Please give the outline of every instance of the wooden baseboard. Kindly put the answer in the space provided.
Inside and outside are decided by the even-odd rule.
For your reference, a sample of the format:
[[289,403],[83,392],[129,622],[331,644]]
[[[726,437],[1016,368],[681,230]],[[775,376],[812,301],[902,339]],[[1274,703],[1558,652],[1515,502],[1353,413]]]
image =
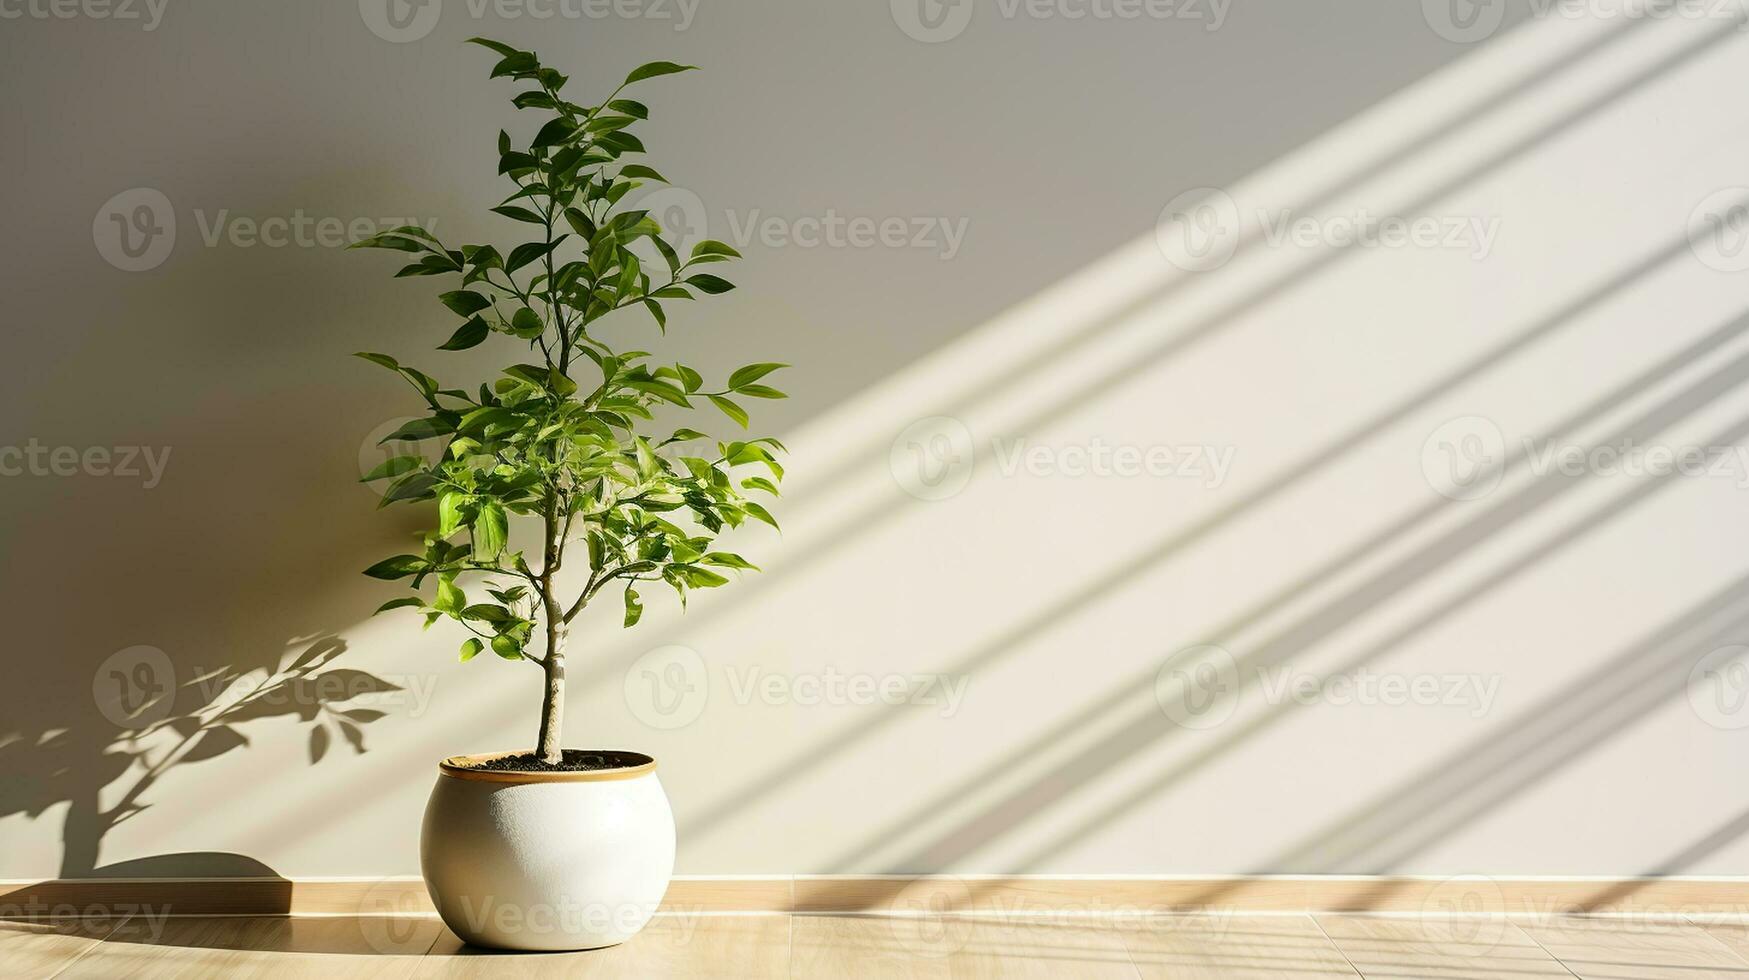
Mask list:
[[[1652,877],[1620,878],[1377,876],[1125,876],[780,875],[774,876],[681,876],[672,881],[663,908],[672,913],[922,914],[957,913],[1026,916],[1323,912],[1539,916],[1580,913],[1603,914],[1749,916],[1749,878]],[[418,915],[434,913],[420,878],[330,879],[235,878],[207,879],[0,881],[0,918],[97,917],[147,912],[157,916]]]

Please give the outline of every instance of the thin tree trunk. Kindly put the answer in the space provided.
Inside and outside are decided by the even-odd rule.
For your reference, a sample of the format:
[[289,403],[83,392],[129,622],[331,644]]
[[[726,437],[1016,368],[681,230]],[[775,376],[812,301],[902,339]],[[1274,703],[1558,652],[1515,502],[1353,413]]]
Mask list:
[[563,622],[556,622],[549,611],[548,643],[545,664],[545,689],[539,734],[538,751],[542,760],[550,764],[562,762],[562,720],[564,701],[565,670],[563,649],[568,628]]
[[562,562],[564,543],[555,505],[550,500],[544,517],[546,545],[545,565],[541,577],[541,591],[547,631],[547,642],[544,662],[545,686],[537,751],[543,762],[555,765],[562,761],[562,730],[565,673],[564,652],[569,626],[564,620],[564,611],[554,594],[554,577]]

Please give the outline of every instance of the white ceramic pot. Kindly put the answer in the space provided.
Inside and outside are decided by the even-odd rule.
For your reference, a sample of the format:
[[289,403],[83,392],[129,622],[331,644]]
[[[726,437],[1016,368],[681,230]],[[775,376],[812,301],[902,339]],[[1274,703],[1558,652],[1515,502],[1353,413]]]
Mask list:
[[443,921],[463,940],[476,945],[515,950],[579,950],[619,944],[638,932],[657,911],[673,871],[676,833],[671,808],[657,777],[653,758],[635,753],[610,752],[615,768],[578,772],[503,772],[478,767],[513,752],[445,759],[425,813],[420,849],[426,887]]

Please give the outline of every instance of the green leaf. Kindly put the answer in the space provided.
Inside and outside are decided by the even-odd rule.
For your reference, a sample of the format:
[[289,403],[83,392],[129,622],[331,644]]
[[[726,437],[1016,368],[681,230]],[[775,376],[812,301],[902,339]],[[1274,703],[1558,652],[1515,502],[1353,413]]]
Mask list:
[[673,567],[689,587],[700,588],[715,588],[726,584],[730,581],[725,576],[694,565],[677,565]]
[[643,612],[643,605],[638,595],[629,585],[625,590],[624,597],[625,612],[623,626],[629,628],[638,622]]
[[697,66],[682,65],[665,61],[659,61],[642,65],[630,73],[623,84],[628,85],[651,78],[692,70],[697,70]]
[[732,390],[737,390],[789,365],[780,363],[761,363],[744,366],[733,372],[728,380],[728,387]]
[[457,615],[466,604],[465,592],[450,579],[444,578],[439,581],[436,598],[432,607],[446,614]]
[[465,513],[472,498],[467,494],[453,491],[442,494],[439,499],[439,524],[437,532],[439,537],[446,539],[453,535],[466,522]]
[[353,356],[368,360],[392,371],[399,372],[401,368],[397,360],[389,355],[371,352],[357,352]]
[[470,316],[491,306],[490,300],[480,293],[466,290],[458,290],[442,294],[438,297],[442,303],[460,316]]
[[365,575],[373,578],[392,581],[416,574],[428,568],[429,564],[423,557],[412,555],[400,555],[379,562],[364,571]]
[[726,415],[736,422],[744,429],[748,427],[749,419],[747,412],[739,405],[726,397],[715,395],[709,395],[709,400]]
[[421,441],[452,433],[454,426],[443,419],[434,417],[412,419],[381,440],[378,445],[396,440],[411,441]]
[[646,165],[633,163],[622,167],[619,173],[620,177],[630,179],[644,179],[653,180],[664,183],[668,182],[666,178],[654,169]]
[[465,434],[483,431],[491,425],[512,424],[521,418],[514,410],[501,406],[488,406],[471,411],[463,417],[458,426],[458,432]]
[[743,501],[740,505],[746,512],[761,521],[775,528],[780,527],[774,517],[761,505],[751,501]]
[[696,244],[692,250],[691,257],[695,259],[703,256],[716,255],[740,258],[742,254],[728,244],[714,240],[705,240]]
[[372,482],[386,478],[400,476],[423,466],[425,461],[420,455],[402,455],[388,459],[371,470],[360,482]]
[[529,75],[535,72],[539,67],[538,61],[533,53],[513,50],[510,54],[506,55],[493,69],[488,77],[495,78],[508,75],[513,76]]
[[641,119],[648,119],[649,109],[642,103],[634,100],[625,99],[608,102],[607,108]]
[[759,571],[759,568],[737,554],[719,552],[706,555],[700,560],[705,564],[744,570]]
[[398,608],[415,607],[423,606],[424,602],[420,597],[413,596],[394,599],[384,603],[375,612],[380,613]]
[[476,36],[467,39],[465,43],[476,44],[490,49],[503,56],[507,57],[519,53],[517,49],[505,43],[483,37]]
[[407,474],[391,485],[382,498],[379,507],[384,507],[401,501],[430,499],[438,480],[429,472],[419,470]]
[[427,251],[427,246],[413,239],[403,236],[384,233],[362,239],[347,246],[348,249],[371,248],[381,248],[412,252]]
[[531,309],[525,307],[518,310],[513,314],[510,324],[512,334],[522,339],[532,340],[542,335],[545,330],[545,325],[540,316]]
[[489,326],[483,318],[476,315],[471,317],[455,332],[449,340],[438,348],[439,350],[452,351],[466,350],[479,345],[488,337],[491,331]]
[[496,499],[483,502],[471,527],[476,561],[495,562],[505,547],[507,536],[507,517],[502,505]]
[[598,230],[586,214],[574,207],[568,207],[563,212],[565,219],[575,232],[581,236],[592,239]]
[[515,618],[507,609],[497,605],[486,603],[471,605],[462,610],[462,618],[472,620],[497,624],[514,622]]
[[520,645],[515,638],[507,634],[502,634],[492,638],[491,645],[494,652],[503,659],[510,660],[520,660],[524,658]]
[[481,639],[477,637],[471,637],[462,644],[460,652],[460,661],[465,663],[471,660],[483,649],[484,645]]
[[526,208],[514,205],[502,205],[489,209],[494,213],[519,221],[539,225],[544,225],[544,219],[533,211]]
[[627,386],[635,390],[652,395],[660,399],[682,407],[691,407],[685,393],[679,387],[666,382],[652,380],[630,382]]
[[532,242],[517,246],[505,261],[505,268],[507,272],[514,272],[549,253],[568,236],[562,236],[550,243],[544,242]]
[[758,384],[748,384],[735,389],[738,393],[746,396],[767,399],[782,399],[788,397],[784,392],[766,385]]
[[735,288],[734,284],[715,275],[700,273],[685,279],[686,284],[694,287],[707,294],[714,295],[725,293]]
[[551,120],[542,127],[532,141],[531,146],[535,148],[546,148],[563,142],[578,128],[574,122],[561,116]]

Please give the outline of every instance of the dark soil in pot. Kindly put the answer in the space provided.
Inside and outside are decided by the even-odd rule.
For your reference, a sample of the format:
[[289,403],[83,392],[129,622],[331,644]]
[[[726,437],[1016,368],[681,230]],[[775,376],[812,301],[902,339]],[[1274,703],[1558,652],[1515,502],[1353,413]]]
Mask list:
[[645,765],[651,762],[651,757],[638,753],[622,751],[597,751],[565,749],[561,763],[550,765],[531,753],[505,756],[471,765],[470,769],[505,772],[583,772],[630,768]]

